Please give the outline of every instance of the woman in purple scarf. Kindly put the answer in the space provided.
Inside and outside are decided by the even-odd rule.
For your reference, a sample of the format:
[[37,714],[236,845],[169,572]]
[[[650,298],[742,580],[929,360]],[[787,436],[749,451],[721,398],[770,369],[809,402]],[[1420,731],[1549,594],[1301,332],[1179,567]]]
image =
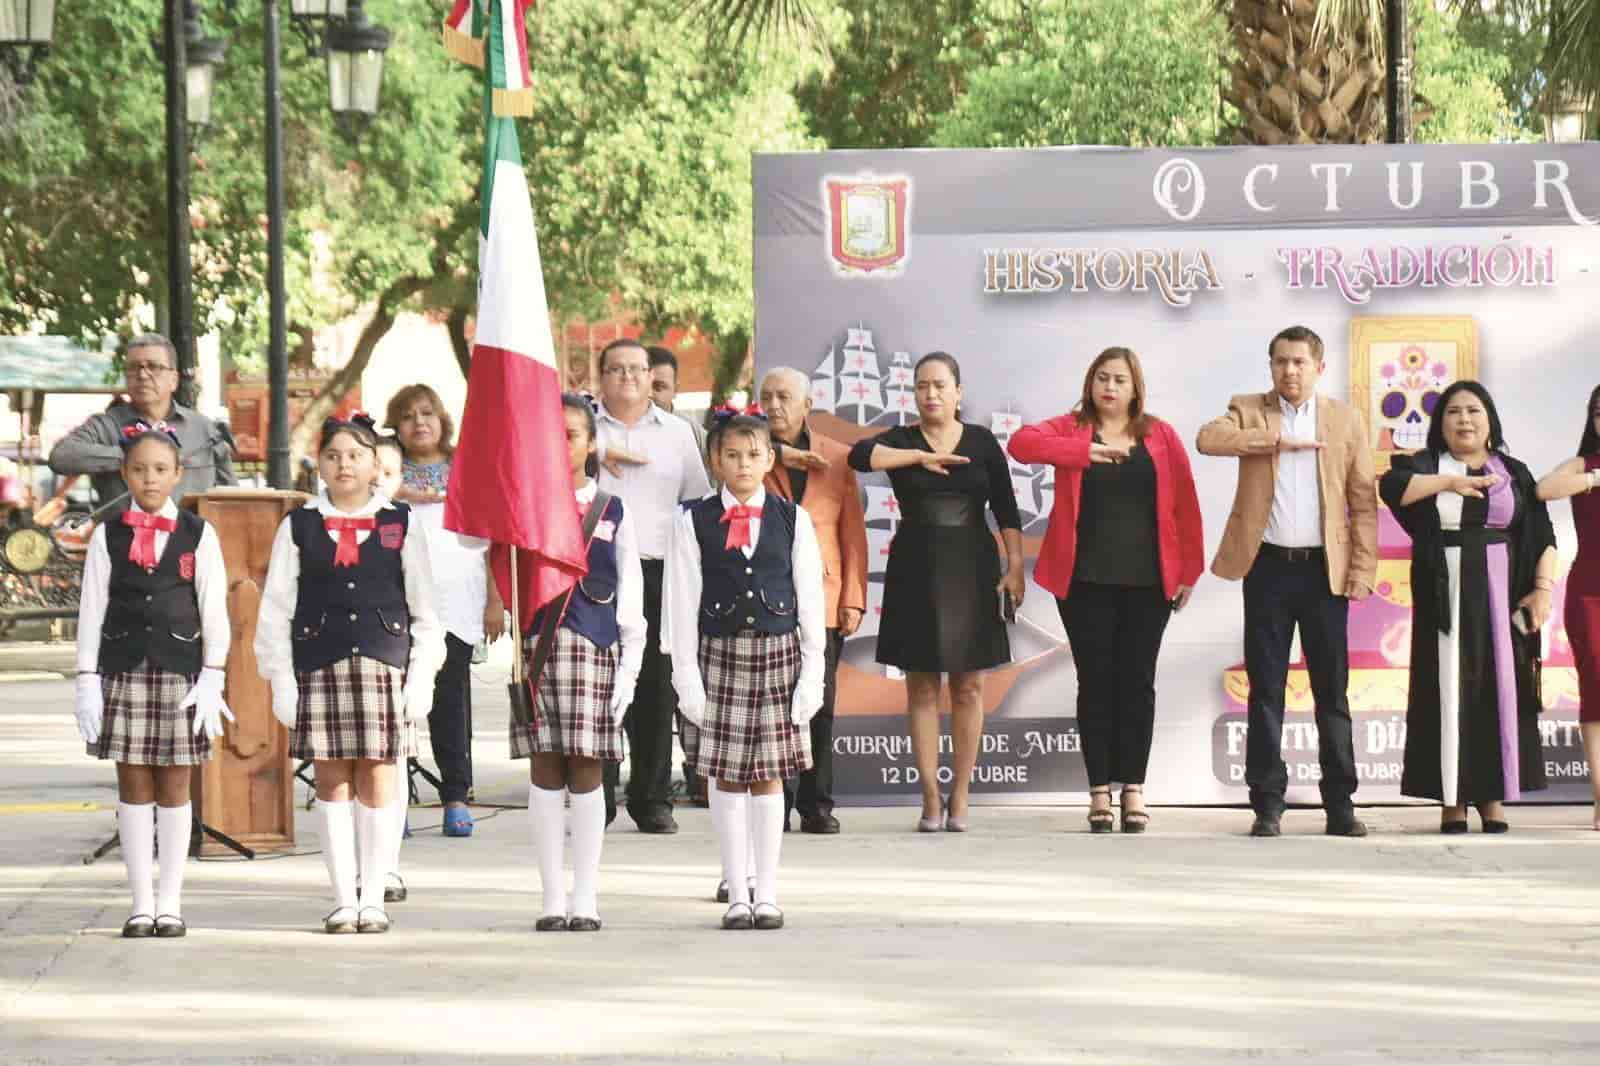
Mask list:
[[1380,482],[1380,495],[1413,540],[1412,573],[1413,624],[1402,793],[1443,802],[1441,832],[1467,832],[1467,805],[1477,806],[1486,833],[1508,831],[1502,803],[1547,786],[1536,719],[1540,709],[1534,663],[1539,656],[1540,629],[1551,613],[1556,557],[1554,530],[1528,467],[1505,452],[1500,420],[1488,391],[1476,381],[1457,381],[1444,391],[1433,408],[1425,451],[1396,457]]

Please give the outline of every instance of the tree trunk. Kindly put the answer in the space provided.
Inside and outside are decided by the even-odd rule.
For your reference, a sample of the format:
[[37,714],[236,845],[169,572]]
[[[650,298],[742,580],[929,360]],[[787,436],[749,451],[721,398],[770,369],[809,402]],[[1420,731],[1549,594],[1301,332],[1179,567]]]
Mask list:
[[470,379],[471,348],[466,335],[466,323],[472,312],[472,308],[459,304],[451,308],[446,320],[447,330],[456,360],[464,378]]
[[421,289],[426,284],[426,279],[407,277],[395,282],[381,295],[372,316],[364,326],[350,360],[325,383],[301,414],[292,431],[291,452],[293,456],[303,456],[315,451],[316,436],[324,419],[335,409],[341,399],[359,383],[378,343],[393,328],[398,304]]
[[749,386],[751,345],[751,339],[748,331],[740,330],[724,335],[710,334],[702,325],[702,330],[712,339],[717,351],[713,368],[713,381],[711,406],[715,407],[725,402],[730,393]]
[[1329,28],[1319,40],[1315,34],[1318,0],[1235,0],[1227,5],[1228,24],[1234,48],[1230,85],[1222,95],[1239,111],[1239,121],[1233,132],[1235,142],[1247,144],[1380,143],[1385,137],[1385,73],[1379,61],[1382,42],[1367,27]]

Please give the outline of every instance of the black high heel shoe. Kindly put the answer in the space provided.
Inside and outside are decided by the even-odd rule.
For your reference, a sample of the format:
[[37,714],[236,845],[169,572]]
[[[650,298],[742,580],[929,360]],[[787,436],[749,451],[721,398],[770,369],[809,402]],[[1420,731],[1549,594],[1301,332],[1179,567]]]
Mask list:
[[[1115,816],[1109,806],[1104,809],[1094,809],[1092,805],[1087,814],[1087,819],[1091,834],[1109,834],[1113,832],[1115,824]],[[1090,797],[1103,796],[1107,797],[1108,803],[1111,792],[1109,785],[1090,789]]]
[[1142,809],[1130,811],[1127,807],[1127,798],[1130,794],[1135,795],[1142,795],[1142,786],[1136,785],[1124,785],[1122,791],[1121,814],[1121,830],[1125,833],[1139,834],[1145,831],[1149,822],[1148,812]]
[[1485,804],[1475,805],[1480,817],[1482,825],[1482,831],[1487,834],[1504,834],[1508,832],[1510,827],[1508,822],[1498,819],[1492,819],[1484,815]]

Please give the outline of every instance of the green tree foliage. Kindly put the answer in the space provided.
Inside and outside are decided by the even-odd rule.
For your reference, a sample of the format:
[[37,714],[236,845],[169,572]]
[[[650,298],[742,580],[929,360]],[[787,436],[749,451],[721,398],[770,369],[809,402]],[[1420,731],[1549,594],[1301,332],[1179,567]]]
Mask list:
[[950,110],[933,121],[932,144],[968,147],[1092,144],[1137,146],[1206,144],[1215,142],[1219,127],[1219,55],[1222,45],[1222,20],[1205,5],[1188,0],[1149,0],[1136,4],[1109,4],[1093,0],[1053,0],[1031,6],[1032,35],[998,51],[992,64],[971,74],[966,89]]
[[1508,89],[1527,74],[1516,74],[1517,52],[1505,52],[1476,42],[1474,35],[1463,31],[1463,18],[1420,3],[1412,11],[1412,45],[1416,92],[1423,102],[1418,111],[1414,139],[1426,143],[1453,143],[1526,140],[1537,138],[1537,116],[1508,97]]

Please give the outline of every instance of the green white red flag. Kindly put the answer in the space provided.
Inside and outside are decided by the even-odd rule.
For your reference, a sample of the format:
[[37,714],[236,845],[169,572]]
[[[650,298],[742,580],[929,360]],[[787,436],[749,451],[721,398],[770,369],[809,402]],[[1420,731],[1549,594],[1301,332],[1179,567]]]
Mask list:
[[466,405],[447,494],[445,526],[492,542],[491,562],[504,599],[510,604],[509,551],[518,549],[520,627],[525,631],[535,609],[569,589],[586,568],[584,545],[574,508],[560,389],[532,205],[513,119],[495,114],[496,93],[507,88],[507,59],[516,52],[504,42],[512,27],[505,14],[515,14],[518,26],[527,0],[482,0],[485,52],[485,151],[481,192],[478,309]]

